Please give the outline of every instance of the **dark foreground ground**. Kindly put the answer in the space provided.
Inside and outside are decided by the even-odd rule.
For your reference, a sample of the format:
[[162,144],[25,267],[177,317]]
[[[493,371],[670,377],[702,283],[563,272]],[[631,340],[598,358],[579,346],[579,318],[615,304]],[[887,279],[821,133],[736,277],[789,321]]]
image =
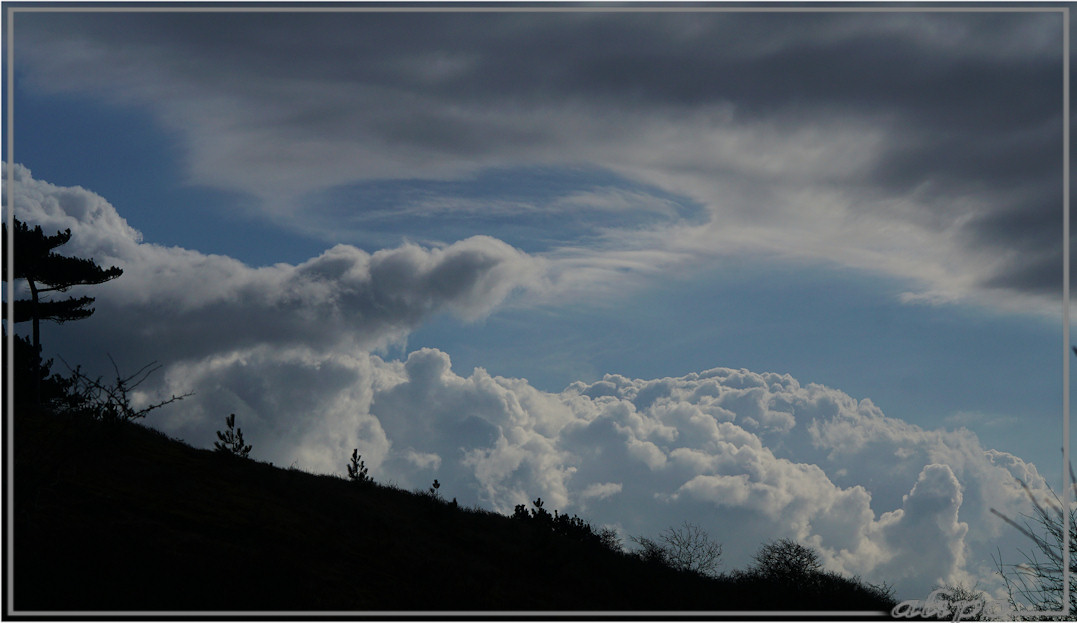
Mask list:
[[895,602],[861,583],[827,574],[808,582],[778,583],[750,576],[711,578],[680,572],[592,543],[569,539],[528,522],[480,510],[459,508],[426,496],[378,485],[360,485],[334,476],[320,476],[193,448],[139,425],[25,413],[15,415],[13,501],[6,518],[13,522],[14,588],[7,606],[17,614],[33,611],[475,611],[637,611],[840,610],[888,612]]

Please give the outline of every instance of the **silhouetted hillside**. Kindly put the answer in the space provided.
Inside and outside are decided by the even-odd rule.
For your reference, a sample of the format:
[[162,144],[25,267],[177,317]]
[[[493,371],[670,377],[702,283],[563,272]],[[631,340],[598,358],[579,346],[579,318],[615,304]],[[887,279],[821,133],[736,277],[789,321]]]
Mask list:
[[857,582],[833,577],[813,588],[775,585],[745,576],[711,579],[645,562],[594,543],[570,540],[529,522],[482,511],[459,509],[426,496],[378,485],[358,484],[338,477],[313,475],[191,447],[145,427],[59,416],[19,414],[16,418],[14,465],[14,609],[18,612],[37,610],[496,610],[500,611],[603,610],[782,610],[823,609],[888,611],[893,603]]

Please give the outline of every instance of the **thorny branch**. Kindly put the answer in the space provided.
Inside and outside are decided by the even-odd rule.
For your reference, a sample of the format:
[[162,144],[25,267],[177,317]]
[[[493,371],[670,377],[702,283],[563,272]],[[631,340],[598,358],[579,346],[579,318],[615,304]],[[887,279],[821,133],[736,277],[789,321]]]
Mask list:
[[120,373],[118,366],[112,357],[108,355],[115,374],[115,382],[111,385],[104,383],[100,377],[93,379],[84,374],[79,365],[72,369],[61,357],[60,359],[71,373],[71,392],[74,404],[73,408],[77,410],[89,410],[96,418],[108,420],[114,419],[127,421],[144,418],[152,411],[195,394],[191,392],[180,395],[173,394],[169,399],[136,410],[130,403],[130,394],[151,375],[163,367],[155,361],[147,364],[132,374],[125,377]]

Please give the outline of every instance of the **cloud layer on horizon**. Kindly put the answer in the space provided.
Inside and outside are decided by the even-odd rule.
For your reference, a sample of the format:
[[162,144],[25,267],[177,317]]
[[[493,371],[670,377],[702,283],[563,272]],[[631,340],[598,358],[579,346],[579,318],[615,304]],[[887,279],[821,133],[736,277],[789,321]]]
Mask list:
[[304,263],[254,269],[230,258],[144,243],[107,201],[87,190],[49,185],[18,165],[12,172],[18,183],[4,188],[19,217],[48,230],[71,228],[74,235],[65,252],[123,266],[125,277],[92,289],[98,313],[74,327],[49,328],[48,344],[133,364],[160,358],[165,369],[133,397],[140,404],[191,391],[196,394],[154,416],[153,424],[198,446],[210,447],[225,415],[234,412],[258,458],[314,471],[341,473],[352,448],[359,448],[376,479],[409,488],[424,487],[439,477],[446,495],[504,512],[540,496],[553,507],[616,526],[625,535],[652,535],[684,519],[698,523],[725,544],[727,565],[741,567],[761,542],[787,535],[819,549],[828,568],[894,584],[902,595],[925,596],[934,581],[990,582],[994,545],[1024,545],[987,509],[996,508],[1012,517],[1027,510],[1017,478],[1042,491],[1044,483],[1035,466],[1013,455],[985,448],[970,430],[930,430],[885,416],[873,403],[818,384],[802,385],[789,375],[718,368],[671,378],[635,379],[614,375],[554,392],[539,391],[523,379],[492,376],[480,367],[468,373],[454,371],[448,354],[432,348],[413,351],[402,361],[390,361],[372,351],[402,337],[430,315],[448,311],[472,318],[495,309],[514,288],[549,286],[543,261],[489,238],[470,239],[434,250],[408,245],[371,254],[340,245]]
[[439,478],[443,495],[505,513],[540,496],[548,507],[579,514],[598,524],[612,525],[624,535],[652,535],[683,520],[695,521],[725,545],[725,568],[743,567],[761,543],[787,536],[818,549],[829,569],[893,584],[902,596],[925,595],[936,582],[957,582],[997,591],[992,555],[998,545],[1011,560],[1027,542],[988,511],[993,507],[1013,518],[1029,510],[1018,477],[1045,494],[1045,483],[1034,465],[1008,453],[985,449],[969,430],[931,430],[886,417],[868,399],[856,400],[841,391],[815,384],[803,386],[790,376],[719,368],[674,378],[634,380],[612,374],[592,384],[578,383],[557,394],[536,390],[525,380],[492,376],[479,367],[464,376],[453,371],[449,355],[434,349],[414,350],[405,361],[386,361],[376,355],[262,347],[235,351],[167,367],[164,382],[143,400],[193,390],[196,394],[154,421],[161,429],[208,448],[224,413],[236,413],[258,458],[322,473],[341,474],[352,447],[359,449],[376,480],[418,490]]
[[[707,223],[685,222],[674,215],[647,234],[610,228],[606,247],[566,250],[599,262],[664,267],[704,264],[721,255],[749,252],[826,262],[907,278],[914,284],[903,300],[932,303],[974,297],[1011,310],[1056,310],[1061,280],[1061,16],[1056,13],[689,14],[685,13],[445,14],[342,13],[338,14],[20,14],[16,56],[22,87],[49,93],[77,93],[144,108],[179,138],[190,182],[262,197],[265,215],[287,226],[341,236],[340,222],[312,208],[311,196],[371,180],[467,179],[489,170],[541,166],[599,168],[705,206]],[[367,209],[356,201],[328,209],[334,217]],[[518,209],[544,210],[541,200]]]

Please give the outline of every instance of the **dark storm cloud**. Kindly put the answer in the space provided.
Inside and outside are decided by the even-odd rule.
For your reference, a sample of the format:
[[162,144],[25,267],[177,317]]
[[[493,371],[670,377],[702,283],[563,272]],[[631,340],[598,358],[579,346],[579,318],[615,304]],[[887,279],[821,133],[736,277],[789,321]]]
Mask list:
[[[1047,296],[1060,297],[1063,281],[1063,253],[1058,250],[1049,249],[1045,251],[1028,251],[1006,261],[996,275],[984,281],[984,287],[1040,293]],[[1077,266],[1071,259],[1071,274]]]
[[[495,167],[587,164],[641,175],[711,206],[716,218],[737,218],[725,204],[730,174],[776,188],[796,178],[796,172],[772,163],[791,156],[804,167],[819,150],[809,178],[822,195],[830,173],[875,203],[858,206],[879,226],[895,218],[924,227],[925,237],[950,229],[969,256],[1036,249],[975,277],[979,285],[1041,294],[1049,280],[1042,254],[1060,246],[1060,215],[1062,64],[1060,13],[374,13],[121,14],[19,14],[15,49],[21,74],[36,88],[93,92],[149,106],[186,140],[192,180],[297,202],[303,194],[365,180],[410,178],[449,179]],[[831,128],[879,133],[880,141],[852,174],[827,149]],[[713,139],[761,126],[778,137],[757,155],[735,140],[728,157],[714,156]],[[916,206],[899,216],[885,209],[888,198],[915,197]],[[798,156],[794,137],[813,128],[824,128]],[[685,144],[665,143],[672,127]],[[759,194],[746,196],[740,203],[759,203]]]
[[[1012,14],[914,14],[925,29],[980,38],[980,49],[956,50],[942,42],[917,36],[917,25],[905,14],[632,14],[363,13],[323,14],[112,14],[20,15],[20,34],[51,39],[60,36],[116,50],[134,51],[164,63],[160,69],[188,78],[220,83],[226,88],[256,92],[263,79],[327,80],[397,89],[415,89],[448,99],[558,101],[564,98],[688,106],[726,100],[745,106],[746,112],[763,112],[786,106],[875,106],[908,111],[947,124],[1037,120],[1045,110],[1056,112],[1061,96],[1061,28],[1051,53],[989,54],[993,42],[1014,45],[1029,23],[1060,22],[1060,15]],[[1026,52],[1040,49],[1033,41]]]
[[998,212],[984,215],[970,224],[970,231],[974,232],[977,239],[987,244],[1011,244],[1015,250],[1030,251],[1056,248],[1060,251],[1063,235],[1062,230],[1061,191],[1038,197],[1034,196],[1027,196],[1028,202],[1009,206]]

